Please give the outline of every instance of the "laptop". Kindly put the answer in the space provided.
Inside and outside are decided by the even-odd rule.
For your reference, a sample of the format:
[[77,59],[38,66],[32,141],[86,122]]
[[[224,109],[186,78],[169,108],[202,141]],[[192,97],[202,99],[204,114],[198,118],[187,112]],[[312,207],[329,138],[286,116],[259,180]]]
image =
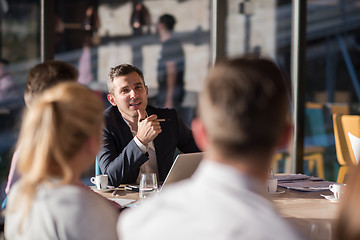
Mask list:
[[199,165],[203,157],[203,152],[198,152],[200,153],[195,153],[179,154],[176,158],[165,180],[162,185],[161,189],[165,188],[173,183],[186,179],[192,176],[192,175],[195,171]]

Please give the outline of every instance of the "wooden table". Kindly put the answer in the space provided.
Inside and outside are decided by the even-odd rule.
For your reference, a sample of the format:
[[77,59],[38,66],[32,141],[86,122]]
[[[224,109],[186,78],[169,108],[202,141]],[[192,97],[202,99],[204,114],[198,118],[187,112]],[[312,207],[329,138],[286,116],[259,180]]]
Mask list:
[[328,195],[333,194],[328,190],[317,192],[302,192],[279,187],[278,190],[285,190],[285,193],[273,195],[270,196],[281,215],[288,220],[302,233],[309,238],[310,234],[315,235],[313,239],[331,239],[331,236],[334,232],[334,227],[338,213],[340,202],[332,202],[319,195],[321,194]]
[[113,190],[106,191],[96,190],[96,187],[91,187],[93,190],[94,191],[103,196],[103,197],[110,198],[128,199],[135,200],[137,201],[139,198],[139,193],[137,192],[131,191],[124,189],[125,185],[120,185],[119,188],[119,190],[111,191]]
[[[334,233],[334,226],[338,214],[339,202],[332,202],[319,195],[321,194],[328,195],[333,194],[329,190],[318,192],[302,192],[278,187],[278,190],[285,191],[284,193],[271,195],[269,197],[277,208],[281,216],[288,220],[306,237],[310,239],[316,239],[320,240],[325,239],[327,240],[332,239],[329,235]],[[135,192],[123,189],[115,192],[115,195],[111,192],[94,191],[107,198],[114,198],[138,200],[139,196],[138,192]]]

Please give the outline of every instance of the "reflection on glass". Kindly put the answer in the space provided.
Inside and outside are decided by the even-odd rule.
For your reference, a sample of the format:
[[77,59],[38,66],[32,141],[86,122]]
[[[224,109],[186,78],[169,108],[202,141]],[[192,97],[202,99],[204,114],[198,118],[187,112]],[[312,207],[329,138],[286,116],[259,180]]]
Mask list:
[[[107,84],[107,76],[109,68],[124,63],[130,63],[140,68],[144,73],[145,81],[149,88],[149,104],[158,106],[176,107],[185,121],[189,126],[195,114],[197,95],[201,88],[209,66],[209,57],[210,27],[209,18],[210,2],[206,0],[199,0],[179,1],[175,0],[161,1],[151,0],[113,1],[79,1],[73,2],[56,0],[55,11],[58,25],[57,29],[57,41],[55,46],[57,59],[66,61],[78,67],[80,75],[79,81],[102,93],[106,102]],[[166,72],[166,59],[174,61],[179,78],[176,84],[178,87],[171,91],[166,105],[164,100],[159,104],[160,99],[166,99],[167,87],[167,76],[163,77],[161,73]],[[172,41],[165,43],[164,36],[158,26],[159,18],[165,14],[173,16],[176,20],[176,30],[171,35]],[[175,38],[177,43],[175,49],[171,43]],[[170,54],[165,45],[171,47]],[[174,102],[172,96],[177,96]]]
[[[339,167],[336,156],[332,116],[333,113],[352,114],[359,114],[360,87],[358,79],[359,71],[355,66],[359,64],[359,47],[360,27],[358,19],[360,8],[359,2],[354,0],[346,1],[342,0],[336,1],[308,1],[307,48],[307,66],[306,101],[310,104],[317,104],[321,106],[319,115],[312,114],[307,116],[305,124],[305,145],[317,141],[316,145],[324,148],[323,154],[324,158],[325,176],[328,180],[336,181]],[[313,173],[309,169],[309,174]],[[314,168],[315,173],[318,171]]]
[[38,19],[40,13],[39,8],[38,1],[34,0],[26,1],[2,1],[0,11],[0,21],[1,25],[0,38],[0,124],[0,196],[0,203],[2,203],[4,198],[4,189],[7,178],[11,160],[17,138],[22,110],[24,106],[23,94],[24,90],[24,85],[28,71],[32,66],[38,62],[39,56],[39,33],[40,31]]

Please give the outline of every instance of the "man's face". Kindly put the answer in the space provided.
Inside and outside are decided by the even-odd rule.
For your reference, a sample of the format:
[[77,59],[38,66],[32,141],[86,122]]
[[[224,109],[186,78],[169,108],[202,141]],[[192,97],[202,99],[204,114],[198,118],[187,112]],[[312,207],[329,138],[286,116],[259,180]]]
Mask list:
[[158,35],[164,32],[165,30],[166,32],[166,28],[164,24],[159,21],[156,23],[156,34],[158,34]]
[[114,93],[112,94],[108,94],[108,100],[113,106],[117,106],[119,110],[123,117],[127,120],[132,120],[138,116],[138,109],[144,113],[147,105],[148,89],[144,84],[141,78],[138,73],[134,72],[127,75],[118,77],[115,78],[113,83]]

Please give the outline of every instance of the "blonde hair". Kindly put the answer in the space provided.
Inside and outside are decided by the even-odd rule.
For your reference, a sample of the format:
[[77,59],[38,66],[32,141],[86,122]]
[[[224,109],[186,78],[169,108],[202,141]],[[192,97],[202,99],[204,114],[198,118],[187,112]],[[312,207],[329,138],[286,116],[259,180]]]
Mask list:
[[70,166],[69,162],[77,153],[88,139],[93,136],[98,137],[100,142],[103,119],[103,105],[99,97],[86,87],[74,82],[69,82],[65,83],[61,83],[43,93],[33,104],[30,110],[26,111],[22,124],[17,148],[21,147],[20,152],[18,166],[18,170],[21,175],[20,186],[21,197],[26,198],[27,206],[23,219],[29,210],[38,185],[49,180],[54,177],[60,180],[59,184],[69,184],[73,179],[74,173]]

